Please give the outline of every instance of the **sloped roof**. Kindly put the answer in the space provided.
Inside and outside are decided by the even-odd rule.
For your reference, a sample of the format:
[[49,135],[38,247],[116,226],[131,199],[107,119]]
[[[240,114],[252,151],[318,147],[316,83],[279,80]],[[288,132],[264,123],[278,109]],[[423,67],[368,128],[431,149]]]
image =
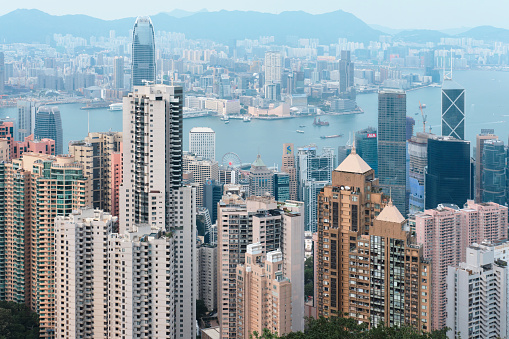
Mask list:
[[397,223],[401,223],[406,220],[405,219],[396,206],[393,205],[392,200],[390,200],[388,204],[380,213],[375,219],[381,221],[392,222]]
[[252,164],[252,166],[259,167],[266,167],[266,166],[262,160],[260,154],[259,155],[258,153],[257,158]]
[[346,158],[336,169],[336,171],[354,173],[363,174],[372,169],[356,152],[354,147],[351,152]]

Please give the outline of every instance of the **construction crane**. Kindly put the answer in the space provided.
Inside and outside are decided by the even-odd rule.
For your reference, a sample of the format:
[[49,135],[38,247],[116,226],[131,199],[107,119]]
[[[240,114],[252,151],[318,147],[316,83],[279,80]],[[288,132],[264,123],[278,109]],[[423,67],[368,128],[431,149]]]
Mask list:
[[[428,116],[424,115],[423,111],[423,107],[420,101],[419,102],[419,107],[420,109],[423,122],[423,130],[424,134],[426,132],[425,129],[427,117]],[[430,129],[430,134],[431,132],[431,127]]]

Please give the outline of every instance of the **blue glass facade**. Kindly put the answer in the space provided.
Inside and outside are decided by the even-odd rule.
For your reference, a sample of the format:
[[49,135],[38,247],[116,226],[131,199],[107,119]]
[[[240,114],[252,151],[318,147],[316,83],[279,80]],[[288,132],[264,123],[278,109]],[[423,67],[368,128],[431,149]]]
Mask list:
[[153,26],[149,17],[138,17],[134,25],[133,33],[132,52],[132,71],[131,75],[132,77],[131,82],[132,86],[144,86],[144,80],[154,82],[156,79],[155,56],[155,47]]
[[63,154],[63,134],[61,118],[60,113],[58,107],[41,106],[38,111],[36,115],[35,124],[35,129],[34,133],[36,139],[49,138],[55,140],[55,154],[59,155]]

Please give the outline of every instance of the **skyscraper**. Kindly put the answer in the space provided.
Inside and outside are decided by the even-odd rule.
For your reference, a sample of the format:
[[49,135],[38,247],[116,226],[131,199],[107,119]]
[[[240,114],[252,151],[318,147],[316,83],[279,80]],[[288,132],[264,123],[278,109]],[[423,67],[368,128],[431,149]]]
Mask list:
[[123,136],[123,165],[124,171],[123,181],[120,191],[120,234],[125,234],[147,224],[154,228],[171,232],[174,245],[174,261],[167,264],[175,267],[174,286],[174,315],[175,337],[190,338],[194,336],[195,327],[196,273],[196,188],[182,185],[183,149],[182,141],[183,129],[183,88],[156,84],[158,85],[135,86],[132,93],[124,97],[123,110],[124,131]]
[[207,127],[193,127],[189,133],[189,152],[203,158],[208,160],[215,161],[215,132],[211,128]]
[[476,135],[475,161],[476,162],[475,171],[475,192],[474,190],[475,197],[475,201],[479,203],[482,201],[483,192],[483,187],[482,176],[484,163],[483,160],[483,153],[484,145],[485,141],[490,140],[498,139],[498,136],[495,135],[493,129],[482,129],[480,134]]
[[273,51],[269,51],[265,53],[265,65],[264,63],[265,71],[265,85],[276,83],[280,84],[281,82],[283,66],[282,65],[282,57],[280,52]]
[[2,52],[0,52],[0,94],[3,94],[5,90],[5,82],[6,78],[5,73],[5,66],[4,53]]
[[283,146],[282,164],[281,171],[289,174],[289,194],[291,200],[297,200],[298,194],[298,185],[296,169],[294,150],[294,143],[284,143]]
[[503,141],[499,140],[485,140],[483,149],[482,180],[482,193],[481,202],[493,202],[502,205],[506,204],[507,200],[507,195],[506,190],[507,186],[506,169],[506,152]]
[[124,58],[122,57],[118,57],[118,56],[114,58],[113,72],[114,70],[113,77],[113,87],[116,89],[124,89]]
[[472,188],[471,189],[472,177],[470,159],[470,142],[456,139],[452,137],[434,136],[428,139],[427,154],[427,170],[425,176],[425,209],[435,208],[440,204],[446,203],[462,206],[471,198]]
[[442,87],[442,136],[451,136],[464,141],[465,125],[465,89],[451,79],[444,79]]
[[402,91],[394,91],[384,90],[379,92],[378,99],[378,174],[380,186],[385,194],[391,195],[395,205],[405,216],[408,212],[408,202],[406,198],[406,94]]
[[[377,175],[378,171],[377,167],[378,161],[377,133],[376,129],[372,127],[369,127],[355,133],[355,145],[357,154],[362,157],[365,162],[375,171],[375,176]],[[339,164],[339,158],[338,161]]]
[[131,86],[132,90],[136,86],[140,86],[144,85],[144,80],[154,82],[156,79],[155,56],[155,52],[154,31],[152,23],[149,17],[138,17],[135,22],[133,31],[132,52],[131,56],[132,58]]
[[351,60],[350,51],[342,50],[341,53],[341,58],[339,61],[339,93],[346,93],[354,84],[354,64]]
[[48,138],[55,141],[55,153],[59,155],[63,154],[63,134],[61,118],[60,113],[58,107],[41,106],[38,110],[35,121],[35,138],[40,139]]
[[281,201],[281,202],[285,201],[290,200],[290,178],[288,174],[284,172],[275,172],[273,179],[273,195],[276,201]]
[[203,189],[204,185],[207,180],[219,180],[219,174],[218,163],[215,161],[199,157],[192,154],[185,154],[183,157],[183,171],[192,173],[192,182],[197,185],[197,190],[196,203],[197,207],[203,207]]
[[417,132],[415,136],[412,136],[408,143],[409,165],[409,189],[410,193],[409,200],[409,215],[424,210],[425,188],[425,176],[426,166],[428,165],[427,146],[428,138],[433,135],[423,132]]
[[17,108],[18,114],[17,119],[18,129],[17,134],[15,137],[17,141],[24,141],[26,137],[34,133],[35,123],[35,119],[37,108],[36,103],[32,101],[21,100],[17,102]]

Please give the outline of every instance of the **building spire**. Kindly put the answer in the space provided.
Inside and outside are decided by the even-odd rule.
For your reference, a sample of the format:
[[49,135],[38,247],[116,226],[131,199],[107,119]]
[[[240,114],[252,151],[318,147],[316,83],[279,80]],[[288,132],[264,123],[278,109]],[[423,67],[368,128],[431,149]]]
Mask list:
[[355,140],[356,142],[355,135],[355,131],[353,131],[353,141],[352,145],[351,154],[357,154],[356,151],[356,147]]

